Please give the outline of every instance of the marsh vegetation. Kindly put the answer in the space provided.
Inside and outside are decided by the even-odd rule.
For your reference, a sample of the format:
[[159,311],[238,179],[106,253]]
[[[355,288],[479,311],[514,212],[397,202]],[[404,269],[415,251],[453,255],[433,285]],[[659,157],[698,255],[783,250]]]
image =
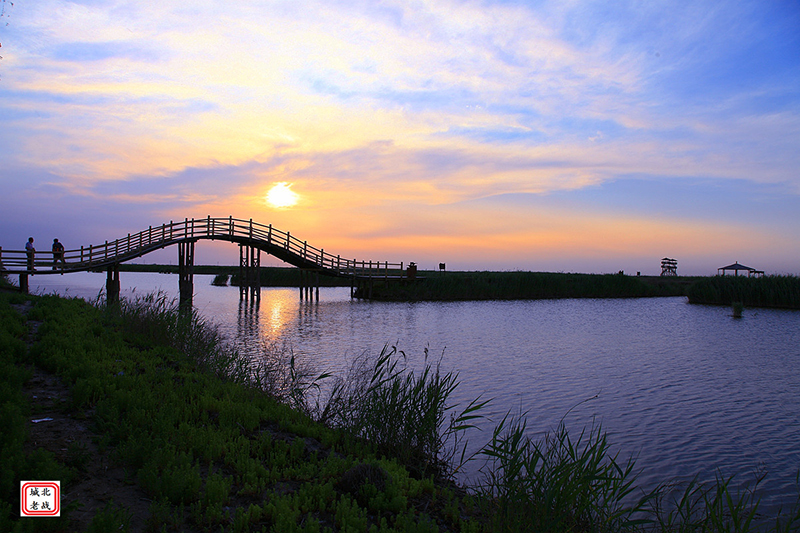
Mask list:
[[[693,278],[668,278],[633,276],[622,274],[586,274],[513,271],[509,272],[444,272],[424,271],[418,273],[419,280],[404,282],[385,282],[378,277],[373,281],[371,293],[373,299],[418,301],[429,300],[445,301],[452,300],[486,300],[574,298],[610,298],[676,296],[684,295]],[[364,297],[371,292],[363,288],[356,296]]]
[[784,275],[772,275],[759,277],[737,276],[718,276],[701,278],[691,286],[687,294],[691,303],[723,305],[730,306],[737,304],[747,307],[766,307],[800,309],[800,277]]

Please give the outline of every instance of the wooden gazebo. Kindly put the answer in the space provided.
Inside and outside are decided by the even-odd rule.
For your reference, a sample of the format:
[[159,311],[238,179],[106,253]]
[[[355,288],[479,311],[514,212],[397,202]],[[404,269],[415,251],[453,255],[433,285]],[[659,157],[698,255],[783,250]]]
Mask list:
[[741,264],[737,262],[727,266],[718,268],[718,275],[726,276],[726,272],[733,272],[734,276],[738,276],[738,271],[746,271],[748,276],[748,277],[753,276],[761,276],[765,273],[756,269]]

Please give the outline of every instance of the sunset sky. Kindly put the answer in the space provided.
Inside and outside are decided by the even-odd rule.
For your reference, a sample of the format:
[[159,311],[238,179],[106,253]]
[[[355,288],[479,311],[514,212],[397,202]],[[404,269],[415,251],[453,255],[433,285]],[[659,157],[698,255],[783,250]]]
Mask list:
[[[735,261],[773,273],[800,274],[800,4],[795,0],[726,1],[430,0],[230,1],[4,0],[0,4],[0,247],[21,250],[30,235],[45,250],[56,236],[70,249],[101,243],[175,219],[232,216],[275,226],[334,254],[361,260],[415,261],[424,269],[445,261],[451,270],[520,270],[659,274],[661,257],[677,258],[679,274],[704,275]],[[233,243],[199,243],[198,264],[236,264],[239,252]],[[268,203],[267,195],[276,183],[296,201]],[[142,261],[177,262],[177,251],[171,248]]]

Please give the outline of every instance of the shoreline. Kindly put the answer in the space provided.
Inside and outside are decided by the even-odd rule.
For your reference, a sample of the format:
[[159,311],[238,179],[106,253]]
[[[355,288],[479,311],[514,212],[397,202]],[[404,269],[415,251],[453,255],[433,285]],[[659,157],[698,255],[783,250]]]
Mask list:
[[[496,502],[440,479],[416,474],[389,454],[380,454],[368,443],[321,424],[289,405],[278,403],[265,392],[241,386],[204,363],[206,350],[180,353],[162,344],[175,334],[147,329],[113,313],[74,299],[6,293],[0,297],[0,315],[5,317],[0,339],[13,348],[1,361],[6,379],[17,383],[30,405],[16,424],[25,424],[36,454],[20,440],[19,461],[4,464],[12,474],[36,458],[36,473],[44,468],[63,483],[69,498],[65,519],[98,524],[105,520],[127,521],[133,527],[171,522],[178,528],[204,531],[248,521],[252,530],[316,523],[320,528],[365,530],[369,525],[382,529],[384,519],[395,532],[434,523],[437,531],[490,531]],[[590,448],[573,451],[606,455],[605,435],[589,434]],[[549,514],[529,513],[530,501],[519,508],[523,529]],[[727,480],[707,494],[728,498]],[[79,511],[74,503],[78,493],[88,499]],[[745,500],[738,512],[748,512],[753,502]],[[556,433],[554,442],[568,442],[566,434]],[[53,419],[36,425],[31,419]],[[21,472],[18,479],[34,479]],[[515,432],[512,420],[505,429]]]
[[[637,298],[685,296],[693,304],[753,307],[800,310],[800,277],[788,275],[773,275],[754,278],[742,276],[637,276],[622,274],[593,274],[516,271],[417,271],[416,276],[410,279],[386,281],[379,277],[367,280],[319,275],[317,284],[321,287],[351,287],[355,298],[370,300],[407,302],[420,301],[523,300],[577,298]],[[303,279],[301,270],[291,267],[260,267],[260,287],[305,287],[308,281]],[[194,274],[221,276],[225,280],[220,284],[238,286],[239,268],[234,266],[200,265],[194,267]],[[119,265],[120,271],[178,274],[178,267],[174,265],[145,265],[124,263]]]

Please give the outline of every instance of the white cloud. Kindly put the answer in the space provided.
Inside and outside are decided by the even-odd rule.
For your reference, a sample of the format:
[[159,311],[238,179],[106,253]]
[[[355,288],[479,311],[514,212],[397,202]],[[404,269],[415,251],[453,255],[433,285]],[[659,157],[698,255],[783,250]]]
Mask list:
[[[444,204],[499,194],[577,189],[628,175],[650,175],[662,178],[697,176],[794,184],[799,191],[798,59],[777,64],[776,75],[753,69],[753,79],[731,84],[730,67],[754,43],[759,52],[774,51],[760,36],[774,25],[785,32],[787,23],[749,15],[763,11],[756,2],[691,2],[678,10],[669,2],[627,3],[546,1],[535,3],[440,0],[398,1],[199,2],[60,2],[48,1],[15,5],[14,19],[5,31],[0,88],[0,158],[19,167],[44,169],[43,175],[77,194],[105,181],[133,180],[119,199],[137,202],[136,184],[141,182],[141,198],[155,194],[145,177],[162,176],[182,183],[198,178],[195,169],[238,169],[230,177],[231,202],[238,202],[242,189],[266,177],[273,181],[294,181],[333,196],[354,190],[373,191],[378,203]],[[224,194],[197,197],[197,201],[225,205]]]

